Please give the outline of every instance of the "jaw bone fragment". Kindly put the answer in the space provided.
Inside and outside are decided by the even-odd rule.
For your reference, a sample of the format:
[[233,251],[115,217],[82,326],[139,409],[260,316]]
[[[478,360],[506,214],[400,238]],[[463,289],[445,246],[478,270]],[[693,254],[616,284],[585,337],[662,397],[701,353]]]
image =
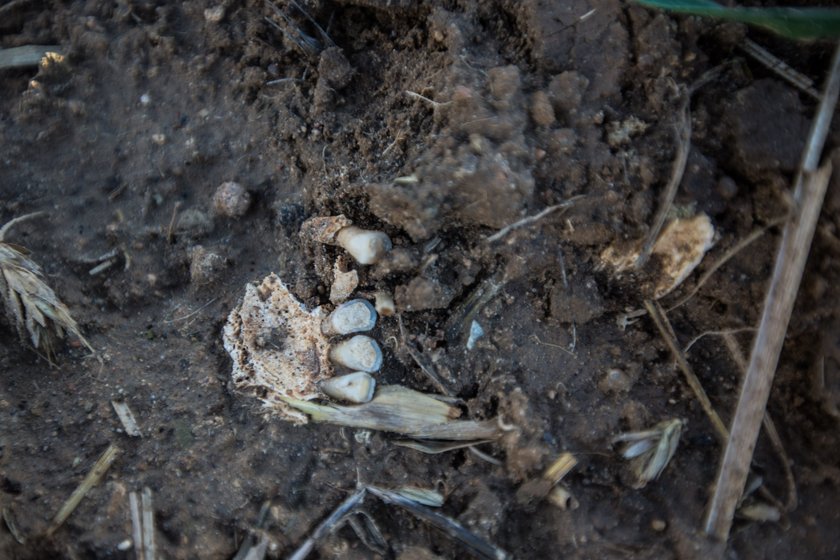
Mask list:
[[236,389],[256,396],[282,416],[297,422],[306,422],[306,416],[282,403],[280,396],[308,400],[324,396],[318,387],[319,383],[333,376],[334,370],[329,358],[329,341],[320,328],[328,314],[321,308],[308,309],[295,297],[275,274],[271,274],[258,284],[248,284],[241,304],[231,312],[223,331],[223,344],[233,361],[232,379]]

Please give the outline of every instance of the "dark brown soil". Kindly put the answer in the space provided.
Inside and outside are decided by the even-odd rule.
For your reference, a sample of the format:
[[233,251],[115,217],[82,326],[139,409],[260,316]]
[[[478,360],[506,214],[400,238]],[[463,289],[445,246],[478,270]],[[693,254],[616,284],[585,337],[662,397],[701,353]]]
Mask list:
[[[0,70],[0,223],[33,211],[48,215],[14,227],[8,240],[29,249],[100,355],[66,344],[52,365],[18,340],[12,325],[0,323],[0,507],[25,544],[0,524],[0,558],[133,558],[128,493],[152,489],[159,558],[231,559],[268,501],[269,557],[286,557],[361,480],[387,487],[435,487],[447,497],[442,511],[518,558],[706,558],[717,551],[700,530],[721,452],[711,425],[679,374],[653,324],[645,316],[621,329],[621,317],[642,306],[644,277],[610,275],[598,257],[609,244],[645,237],[675,156],[676,91],[721,64],[721,73],[692,96],[692,149],[676,207],[710,215],[719,236],[701,271],[752,231],[782,217],[815,102],[749,59],[736,47],[748,30],[695,18],[671,17],[611,0],[462,0],[458,1],[312,0],[300,4],[326,29],[333,47],[289,3],[277,2],[289,24],[261,0],[164,2],[153,0],[55,2],[21,0],[0,4],[0,46],[59,44],[65,60],[39,69]],[[394,445],[390,434],[284,422],[264,413],[257,400],[233,392],[220,329],[247,285],[275,271],[309,305],[328,303],[336,247],[302,245],[297,232],[303,219],[340,213],[391,235],[396,249],[384,263],[359,268],[361,294],[391,290],[412,344],[434,365],[474,418],[499,416],[517,430],[483,450],[501,461],[495,466],[462,449],[433,457]],[[725,553],[730,558],[839,558],[840,397],[840,185],[831,185],[769,405],[791,463],[799,504],[776,522],[738,522]],[[773,228],[669,316],[682,345],[706,332],[756,325],[780,232]],[[671,418],[688,421],[676,455],[659,480],[635,490],[611,438]],[[366,506],[389,543],[388,558],[464,558],[460,545],[405,513],[372,501]],[[702,337],[686,355],[726,422],[737,399],[739,371],[720,335]],[[565,481],[580,507],[567,511],[516,492],[565,450],[581,461]],[[386,362],[378,381],[435,391],[409,354],[393,340],[400,335],[395,318],[377,327]],[[105,477],[53,536],[43,537],[57,511],[110,443],[123,450]],[[832,46],[794,45],[748,32],[820,83]],[[785,502],[789,491],[779,457],[762,434],[753,465],[769,492]],[[374,558],[348,526],[332,534],[311,557]],[[213,193],[227,180],[243,184],[253,201],[244,215],[229,217],[214,210]],[[486,238],[504,226],[576,195],[586,195],[579,203],[489,244]],[[484,303],[475,317],[487,334],[467,351],[464,312],[474,298]],[[137,417],[144,437],[128,438],[111,406],[125,400]],[[117,262],[99,274],[88,273],[112,250]],[[666,308],[697,282],[697,273],[663,303]],[[747,353],[752,334],[742,331],[736,338]],[[316,40],[293,42],[294,28]],[[636,118],[646,125],[622,136]]]

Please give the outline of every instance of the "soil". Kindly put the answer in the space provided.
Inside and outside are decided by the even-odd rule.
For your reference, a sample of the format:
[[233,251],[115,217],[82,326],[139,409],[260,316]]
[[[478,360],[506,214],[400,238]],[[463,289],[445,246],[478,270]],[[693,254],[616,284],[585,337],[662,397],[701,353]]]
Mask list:
[[[16,225],[6,239],[29,250],[96,350],[96,357],[71,340],[50,363],[18,339],[13,325],[0,323],[0,558],[133,558],[128,494],[151,489],[159,558],[232,559],[267,503],[268,557],[286,557],[361,481],[391,488],[407,485],[436,489],[447,498],[441,511],[517,558],[705,558],[723,552],[702,535],[704,513],[722,449],[651,320],[638,316],[651,272],[615,275],[598,258],[608,246],[642,240],[650,228],[676,152],[674,130],[682,88],[720,67],[691,97],[692,147],[675,209],[709,214],[718,234],[701,272],[751,232],[783,216],[815,101],[741,53],[737,45],[750,36],[820,84],[832,45],[794,45],[739,26],[658,13],[611,0],[452,0],[315,0],[299,3],[325,34],[290,3],[138,0],[69,2],[22,0],[0,4],[0,47],[57,44],[65,58],[40,67],[0,70],[0,222],[41,210],[46,216]],[[257,399],[234,391],[221,328],[249,284],[276,272],[308,306],[328,304],[339,247],[303,243],[298,234],[304,219],[342,213],[359,226],[387,231],[395,249],[373,267],[342,262],[359,273],[358,295],[392,292],[406,335],[402,339],[396,316],[382,319],[375,333],[386,355],[378,381],[436,392],[405,346],[434,366],[472,419],[500,418],[513,429],[499,442],[481,446],[499,465],[463,449],[432,456],[395,445],[391,434],[317,424],[295,425],[270,414]],[[790,509],[783,461],[762,434],[753,467],[783,510],[779,522],[738,520],[724,555],[728,558],[840,557],[840,413],[840,283],[840,185],[831,184],[768,407],[787,451],[799,503]],[[689,302],[668,313],[681,345],[705,332],[739,328],[736,340],[746,354],[759,316],[780,232],[775,226],[716,273]],[[389,544],[385,558],[461,558],[461,545],[410,515],[369,498],[365,507]],[[674,418],[687,421],[676,454],[659,479],[637,489],[612,438]],[[699,338],[686,355],[726,423],[737,399],[740,370],[720,335]],[[574,452],[580,463],[563,481],[579,507],[563,509],[524,490],[562,451]],[[52,519],[109,443],[122,450],[105,476],[56,532],[46,537]],[[312,558],[377,558],[346,525],[319,544]],[[581,194],[583,199],[492,242],[486,238],[513,222]],[[125,401],[136,415],[143,437],[127,436],[110,402]],[[662,302],[666,309],[697,283],[697,272]],[[470,350],[466,344],[472,318],[485,330]]]

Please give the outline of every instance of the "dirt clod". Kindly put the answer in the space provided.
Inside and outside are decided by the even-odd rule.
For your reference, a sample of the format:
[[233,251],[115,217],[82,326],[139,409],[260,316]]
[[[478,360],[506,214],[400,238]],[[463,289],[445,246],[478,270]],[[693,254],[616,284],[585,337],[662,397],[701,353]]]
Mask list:
[[236,182],[224,182],[216,190],[213,197],[213,207],[217,214],[231,218],[238,218],[244,216],[250,207],[252,198],[250,193],[240,184]]

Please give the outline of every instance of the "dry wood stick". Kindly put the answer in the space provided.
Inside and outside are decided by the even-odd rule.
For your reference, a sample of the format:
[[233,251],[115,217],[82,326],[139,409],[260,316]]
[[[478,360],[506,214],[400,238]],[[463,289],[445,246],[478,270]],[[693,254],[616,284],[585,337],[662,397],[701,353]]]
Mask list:
[[741,498],[789,321],[832,168],[829,163],[818,170],[817,167],[840,90],[840,47],[836,50],[820,106],[811,130],[795,185],[794,196],[796,207],[792,217],[785,227],[747,372],[744,378],[727,445],[721,463],[714,493],[709,505],[705,529],[706,533],[720,540],[728,538],[735,510]]
[[646,300],[644,303],[649,315],[653,320],[663,339],[667,344],[686,380],[713,426],[716,434],[721,442],[725,443],[728,438],[728,432],[724,423],[714,408],[701,383],[692,370],[679,347],[672,327],[660,304],[656,301]]
[[365,487],[361,487],[347,498],[321,523],[316,528],[313,532],[294,552],[289,558],[289,560],[303,560],[314,549],[318,542],[338,526],[340,522],[364,500],[367,491]]
[[[789,458],[779,433],[769,411],[765,410],[763,427],[783,469],[787,487],[787,501],[780,505],[787,511],[792,511],[796,508],[798,501],[796,485]],[[734,335],[726,332],[723,336],[725,344],[737,366],[742,379],[747,369],[748,364]]]

